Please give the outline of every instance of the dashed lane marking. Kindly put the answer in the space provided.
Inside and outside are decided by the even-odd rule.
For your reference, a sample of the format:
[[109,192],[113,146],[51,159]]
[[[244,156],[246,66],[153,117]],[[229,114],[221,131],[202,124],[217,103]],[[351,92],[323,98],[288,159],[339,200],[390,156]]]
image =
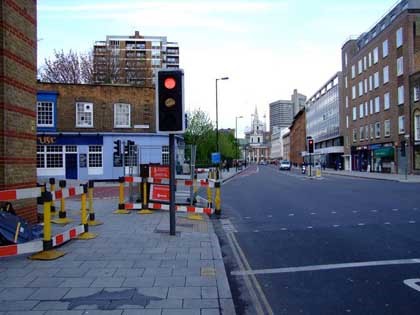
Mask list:
[[371,212],[376,213],[379,211],[377,210],[371,210]]
[[392,223],[388,222],[383,223],[386,225],[390,225]]
[[400,210],[395,208],[391,210],[395,212],[398,211]]
[[351,212],[355,213],[358,213],[358,210],[354,210]]
[[420,292],[420,288],[419,284],[416,283],[420,282],[420,279],[407,279],[403,281],[404,284],[415,290]]
[[335,228],[340,227],[340,225],[336,225],[338,224],[332,226]]
[[311,215],[315,215],[317,213],[313,212],[312,211]]
[[409,223],[412,224],[416,223],[416,221],[412,220],[410,220]]
[[360,226],[364,226],[366,224],[364,223],[359,223],[356,225]]
[[293,215],[295,214],[291,213],[287,216],[295,216]]
[[267,269],[247,270],[240,270],[231,272],[232,275],[241,276],[263,274],[293,273],[297,272],[314,271],[329,270],[349,268],[371,267],[380,266],[394,265],[413,264],[420,264],[420,258],[413,258],[411,259],[390,260],[378,261],[357,262],[351,263],[332,264],[318,265],[314,265],[294,267],[276,268]]

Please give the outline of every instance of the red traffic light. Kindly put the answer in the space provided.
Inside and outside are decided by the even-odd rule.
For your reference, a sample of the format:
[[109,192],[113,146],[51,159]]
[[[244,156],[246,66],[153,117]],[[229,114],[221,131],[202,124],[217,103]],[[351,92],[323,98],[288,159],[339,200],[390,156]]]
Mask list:
[[169,77],[164,80],[164,85],[166,89],[171,89],[175,88],[176,84],[176,82],[174,78],[173,77]]

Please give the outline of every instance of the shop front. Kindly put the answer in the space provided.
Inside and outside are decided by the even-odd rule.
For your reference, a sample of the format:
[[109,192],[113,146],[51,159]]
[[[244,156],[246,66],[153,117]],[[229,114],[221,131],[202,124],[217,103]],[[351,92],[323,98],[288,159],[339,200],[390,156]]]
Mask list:
[[384,144],[376,144],[368,145],[364,146],[352,147],[351,159],[352,163],[352,170],[357,171],[367,172],[390,173],[396,173],[394,157],[395,151],[392,143],[386,143]]
[[413,168],[416,173],[420,173],[420,142],[415,142],[413,149]]

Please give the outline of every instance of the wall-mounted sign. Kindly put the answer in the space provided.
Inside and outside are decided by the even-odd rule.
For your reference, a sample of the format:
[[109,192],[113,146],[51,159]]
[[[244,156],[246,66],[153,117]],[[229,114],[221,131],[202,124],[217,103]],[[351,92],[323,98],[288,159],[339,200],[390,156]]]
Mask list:
[[122,167],[122,155],[119,155],[115,153],[113,155],[113,166],[116,167]]
[[82,168],[86,168],[87,166],[87,154],[80,154],[79,157],[79,167]]
[[47,144],[55,144],[57,138],[53,136],[38,136],[37,139],[38,144],[42,144],[40,145]]

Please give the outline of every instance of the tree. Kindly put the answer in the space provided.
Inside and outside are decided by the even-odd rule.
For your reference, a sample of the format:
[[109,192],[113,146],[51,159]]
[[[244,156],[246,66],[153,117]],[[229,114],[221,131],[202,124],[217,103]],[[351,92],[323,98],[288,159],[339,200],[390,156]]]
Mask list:
[[40,77],[42,81],[46,82],[61,83],[84,83],[82,77],[81,63],[80,56],[75,52],[71,50],[67,53],[62,50],[60,51],[54,50],[54,56],[50,59],[45,59],[45,63],[43,67],[41,67],[40,73]]

